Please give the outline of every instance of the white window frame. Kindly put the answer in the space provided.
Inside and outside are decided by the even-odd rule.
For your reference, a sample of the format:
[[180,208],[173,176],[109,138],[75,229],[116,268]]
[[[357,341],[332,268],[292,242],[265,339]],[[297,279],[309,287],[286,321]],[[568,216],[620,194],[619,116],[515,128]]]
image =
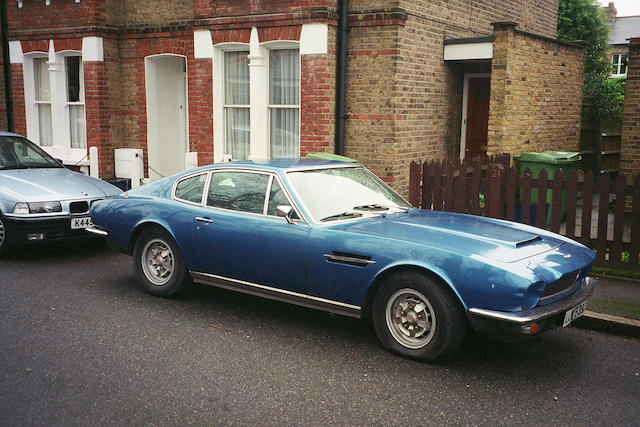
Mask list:
[[[622,60],[625,55],[624,53],[613,53],[611,59],[611,64],[616,66],[616,73],[612,73],[610,77],[619,77],[626,76],[626,68],[623,73],[621,69],[624,65]],[[617,55],[617,61],[614,62],[614,59]]]
[[[82,92],[82,102],[69,103],[67,99],[68,92],[65,61],[67,56],[79,56],[82,66],[82,51],[68,50],[56,52],[31,52],[23,55],[23,74],[27,138],[40,145],[38,112],[36,107],[35,92],[35,75],[34,58],[48,58],[47,64],[50,75],[50,83],[53,145],[41,147],[53,157],[61,159],[68,164],[74,164],[83,162],[87,156],[88,148],[71,148],[71,139],[69,105],[85,105],[84,98],[84,89]],[[86,143],[86,105],[84,110],[85,132],[84,139]],[[80,86],[84,88],[84,80]],[[83,80],[85,74],[81,72]]]
[[[301,106],[301,76],[302,72],[301,67],[301,62],[300,43],[296,41],[268,41],[260,44],[266,49],[265,62],[265,86],[267,89],[266,107],[267,127],[266,140],[267,138],[267,153],[271,158],[271,116],[270,112],[272,108],[289,108],[298,110],[298,157],[300,153]],[[271,90],[270,83],[270,55],[273,50],[290,50],[292,49],[298,50],[298,83],[298,105],[290,105],[270,104],[270,96]]]

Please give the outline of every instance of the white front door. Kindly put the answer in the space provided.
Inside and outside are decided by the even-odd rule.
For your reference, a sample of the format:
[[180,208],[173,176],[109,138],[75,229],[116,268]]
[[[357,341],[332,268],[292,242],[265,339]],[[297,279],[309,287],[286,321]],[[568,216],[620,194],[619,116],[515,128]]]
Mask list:
[[147,118],[148,159],[148,177],[153,180],[179,172],[185,169],[185,154],[188,150],[187,125],[186,84],[186,61],[184,57],[173,55],[159,55],[146,58],[145,63]]

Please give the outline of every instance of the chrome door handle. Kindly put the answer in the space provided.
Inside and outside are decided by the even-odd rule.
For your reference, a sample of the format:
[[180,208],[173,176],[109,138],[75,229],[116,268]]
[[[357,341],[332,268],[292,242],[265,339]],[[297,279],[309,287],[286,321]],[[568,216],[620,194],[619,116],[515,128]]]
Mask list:
[[195,220],[200,222],[213,223],[214,221],[212,219],[204,217],[195,217]]

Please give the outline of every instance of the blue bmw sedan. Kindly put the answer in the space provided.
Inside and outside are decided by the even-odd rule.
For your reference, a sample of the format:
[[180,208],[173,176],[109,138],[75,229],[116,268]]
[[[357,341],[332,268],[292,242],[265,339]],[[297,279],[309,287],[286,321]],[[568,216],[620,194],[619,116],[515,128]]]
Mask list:
[[89,207],[94,201],[118,195],[122,190],[106,182],[69,170],[35,144],[20,135],[0,131],[0,254],[7,252],[11,245],[42,241],[90,236],[84,229],[90,225]]
[[370,318],[382,345],[403,356],[430,361],[446,360],[456,353],[469,329],[508,341],[530,337],[542,331],[565,326],[582,314],[593,286],[586,275],[595,256],[591,250],[564,237],[526,225],[494,219],[416,209],[364,167],[356,163],[304,159],[240,162],[211,165],[178,174],[93,204],[91,214],[94,224],[89,230],[109,237],[113,244],[132,255],[139,282],[146,292],[165,297],[183,290],[193,281],[350,316]]

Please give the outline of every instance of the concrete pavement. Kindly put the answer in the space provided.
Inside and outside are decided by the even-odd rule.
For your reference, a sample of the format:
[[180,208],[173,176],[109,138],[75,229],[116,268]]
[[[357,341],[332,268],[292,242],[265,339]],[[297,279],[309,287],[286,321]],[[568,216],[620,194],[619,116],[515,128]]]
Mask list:
[[594,294],[587,302],[587,309],[582,317],[574,321],[573,325],[577,327],[602,331],[640,339],[640,282],[628,281],[601,276],[591,278],[596,282]]

